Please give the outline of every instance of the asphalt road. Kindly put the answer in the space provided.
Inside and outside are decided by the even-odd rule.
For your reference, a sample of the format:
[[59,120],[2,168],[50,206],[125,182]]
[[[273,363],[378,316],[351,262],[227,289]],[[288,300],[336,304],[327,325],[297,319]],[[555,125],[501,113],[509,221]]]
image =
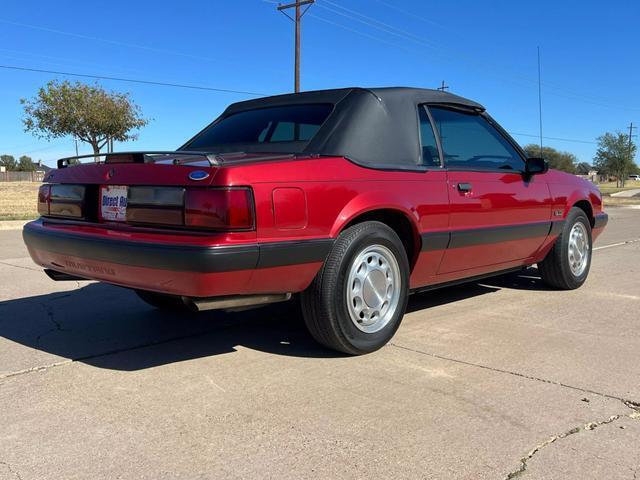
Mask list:
[[294,305],[282,305],[236,314],[207,313],[196,317],[157,313],[125,289],[86,282],[51,282],[28,258],[18,231],[0,231],[0,479],[159,479],[260,478],[289,479],[411,478],[466,479],[640,479],[640,408],[629,402],[640,401],[640,210],[611,208],[609,225],[596,246],[590,278],[583,288],[570,292],[549,291],[541,283],[534,270],[412,297],[410,310],[392,344],[371,355],[355,358],[343,357],[318,348],[307,335]]

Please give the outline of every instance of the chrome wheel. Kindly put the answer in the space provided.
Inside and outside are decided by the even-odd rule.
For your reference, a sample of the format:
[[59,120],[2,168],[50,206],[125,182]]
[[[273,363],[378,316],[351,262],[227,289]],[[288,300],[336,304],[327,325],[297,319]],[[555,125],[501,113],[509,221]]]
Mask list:
[[572,273],[576,278],[583,274],[588,265],[589,259],[589,239],[586,227],[582,222],[578,221],[573,226],[569,234],[568,249],[568,255],[569,265]]
[[383,329],[395,314],[399,303],[401,292],[401,278],[399,265],[394,255],[387,247],[380,245],[375,245],[367,247],[358,254],[351,265],[347,281],[347,307],[351,320],[358,329],[366,333],[374,333]]

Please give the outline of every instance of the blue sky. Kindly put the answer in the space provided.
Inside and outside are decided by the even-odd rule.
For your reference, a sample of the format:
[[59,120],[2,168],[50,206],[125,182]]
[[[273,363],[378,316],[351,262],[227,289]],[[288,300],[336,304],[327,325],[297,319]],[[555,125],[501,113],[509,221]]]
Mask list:
[[[542,0],[534,2],[458,0],[318,0],[303,19],[303,90],[350,86],[389,86],[402,85],[435,88],[444,79],[453,92],[479,101],[521,144],[536,143],[538,131],[537,65],[536,48],[540,45],[542,58],[544,136],[581,141],[544,140],[547,145],[575,153],[581,161],[590,162],[595,151],[595,138],[606,131],[625,130],[631,121],[640,124],[640,67],[636,32],[640,14],[640,2],[611,0],[607,2]],[[267,0],[199,0],[175,2],[115,0],[86,2],[70,1],[4,0],[0,15],[0,65],[102,75],[273,94],[292,90],[293,25]],[[227,104],[251,97],[247,95],[99,80],[108,89],[129,92],[152,122],[141,132],[137,142],[116,145],[117,150],[173,150],[217,116]],[[0,69],[0,154],[29,155],[53,165],[55,158],[74,154],[72,139],[39,140],[22,131],[20,97],[32,97],[40,86],[59,75]]]

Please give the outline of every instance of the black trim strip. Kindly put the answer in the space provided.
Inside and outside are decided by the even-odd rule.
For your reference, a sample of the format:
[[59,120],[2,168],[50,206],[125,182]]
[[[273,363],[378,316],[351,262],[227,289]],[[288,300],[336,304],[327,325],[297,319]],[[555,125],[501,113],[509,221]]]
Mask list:
[[551,226],[549,221],[541,222],[493,227],[453,231],[451,233],[451,240],[449,244],[449,249],[458,248],[517,240],[534,237],[546,237],[549,233]]
[[594,227],[592,228],[602,228],[607,225],[608,221],[608,214],[603,212],[596,215],[595,214],[594,223]]
[[422,242],[422,246],[421,251],[429,251],[444,250],[448,248],[452,234],[448,231],[444,232],[423,232],[421,235]]
[[470,229],[454,231],[425,232],[421,233],[422,243],[421,251],[430,251],[441,250],[496,243],[534,237],[542,237],[559,233],[562,228],[564,220],[555,222],[539,222],[516,225]]
[[560,234],[564,226],[565,222],[565,220],[558,220],[556,221],[552,221],[551,223],[551,227],[549,233],[550,236],[556,236]]
[[100,261],[156,269],[205,273],[222,272],[300,264],[324,261],[333,244],[333,239],[314,239],[291,242],[279,242],[210,247],[189,245],[165,245],[154,243],[104,239],[64,232],[47,230],[38,227],[42,221],[36,221],[36,226],[26,225],[23,230],[23,238],[27,246],[41,250]]
[[257,268],[266,268],[317,262],[324,262],[334,244],[334,239],[329,238],[325,239],[318,239],[295,241],[265,243],[259,244],[259,257]]
[[[25,244],[36,249],[96,260],[155,269],[209,273],[284,266],[324,261],[332,248],[335,239],[329,238],[222,246],[166,245],[115,239],[105,239],[42,228],[42,220],[25,225],[23,236]],[[495,243],[558,234],[565,221],[554,221],[454,231],[426,232],[421,234],[423,251],[434,251]],[[606,225],[607,215],[603,213],[596,216],[595,228]]]

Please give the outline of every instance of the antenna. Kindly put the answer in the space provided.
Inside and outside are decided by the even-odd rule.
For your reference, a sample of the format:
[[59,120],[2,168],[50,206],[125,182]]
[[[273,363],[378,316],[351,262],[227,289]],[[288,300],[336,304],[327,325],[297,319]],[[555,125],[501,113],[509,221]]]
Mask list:
[[540,155],[542,158],[543,152],[543,136],[542,113],[542,106],[541,83],[541,69],[540,52],[540,48],[538,45],[537,50],[538,74],[538,89],[539,111],[539,125],[540,147]]

